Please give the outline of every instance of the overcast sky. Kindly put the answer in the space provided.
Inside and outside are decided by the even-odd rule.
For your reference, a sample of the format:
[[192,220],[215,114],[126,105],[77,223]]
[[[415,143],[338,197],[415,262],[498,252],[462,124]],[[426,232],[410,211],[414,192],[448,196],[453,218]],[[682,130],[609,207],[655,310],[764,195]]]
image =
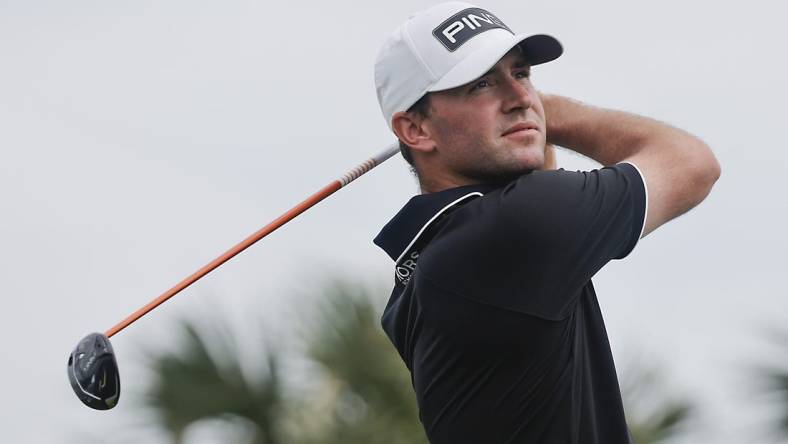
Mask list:
[[[1,376],[5,384],[0,419],[4,442],[70,443],[85,430],[130,433],[127,424],[143,420],[124,400],[111,412],[95,412],[81,405],[72,393],[65,374],[67,354],[86,333],[105,330],[256,229],[393,141],[377,105],[372,78],[374,57],[381,42],[408,14],[433,2],[108,1],[0,1],[0,293],[5,306],[0,310]],[[633,355],[660,363],[670,377],[671,388],[698,399],[703,411],[689,439],[680,442],[757,443],[768,441],[750,436],[768,414],[752,391],[751,364],[788,361],[768,335],[769,327],[788,327],[788,295],[781,281],[786,269],[788,206],[783,176],[788,167],[785,133],[788,67],[784,58],[786,9],[782,2],[758,0],[748,2],[663,0],[658,2],[541,0],[479,2],[517,32],[550,33],[563,42],[566,51],[559,60],[532,70],[535,87],[595,104],[655,117],[698,135],[711,145],[722,165],[722,176],[709,198],[697,208],[646,237],[627,259],[609,264],[594,279],[621,378]],[[390,259],[370,241],[418,188],[399,155],[230,262],[114,338],[125,392],[143,389],[139,350],[175,343],[174,320],[222,313],[241,330],[260,329],[286,337],[298,307],[291,295],[332,276],[348,276],[386,287],[393,277]],[[597,165],[573,153],[561,151],[558,165],[567,169],[590,169]]]

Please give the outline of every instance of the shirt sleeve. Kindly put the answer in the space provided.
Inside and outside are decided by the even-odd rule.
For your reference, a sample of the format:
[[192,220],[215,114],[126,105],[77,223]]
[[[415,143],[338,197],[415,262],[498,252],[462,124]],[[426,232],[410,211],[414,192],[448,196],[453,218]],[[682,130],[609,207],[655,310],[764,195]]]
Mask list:
[[448,290],[481,302],[550,319],[562,319],[567,315],[582,289],[595,273],[611,260],[624,258],[632,251],[642,234],[647,210],[647,192],[645,182],[637,167],[628,162],[590,171],[532,171],[504,187],[489,193],[457,212],[447,224],[446,233],[421,260],[420,265],[426,278]]

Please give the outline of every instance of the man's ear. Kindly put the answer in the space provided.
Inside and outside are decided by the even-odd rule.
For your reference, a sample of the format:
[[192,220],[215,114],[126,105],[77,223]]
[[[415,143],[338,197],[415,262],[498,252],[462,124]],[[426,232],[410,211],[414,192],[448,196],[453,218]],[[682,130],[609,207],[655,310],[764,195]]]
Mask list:
[[411,113],[399,111],[392,116],[392,128],[398,138],[412,149],[421,152],[428,152],[434,150],[436,145],[425,122],[423,117]]

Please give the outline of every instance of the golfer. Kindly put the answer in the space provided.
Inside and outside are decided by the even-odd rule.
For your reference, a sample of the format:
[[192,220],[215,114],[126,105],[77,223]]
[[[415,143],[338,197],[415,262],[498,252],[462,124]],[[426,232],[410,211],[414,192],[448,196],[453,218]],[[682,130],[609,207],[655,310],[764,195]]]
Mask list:
[[[375,83],[384,118],[400,142],[402,154],[416,172],[422,193],[412,198],[374,240],[395,262],[395,284],[382,318],[383,327],[410,371],[423,425],[433,444],[578,443],[618,444],[632,442],[625,418],[617,376],[592,277],[611,260],[627,257],[641,238],[702,202],[720,175],[720,167],[709,146],[689,133],[643,116],[589,106],[563,97],[540,93],[529,80],[532,67],[559,58],[563,47],[552,36],[517,34],[491,12],[465,3],[450,1],[413,15],[386,40],[375,63]],[[553,144],[578,152],[602,164],[592,171],[555,170]]]

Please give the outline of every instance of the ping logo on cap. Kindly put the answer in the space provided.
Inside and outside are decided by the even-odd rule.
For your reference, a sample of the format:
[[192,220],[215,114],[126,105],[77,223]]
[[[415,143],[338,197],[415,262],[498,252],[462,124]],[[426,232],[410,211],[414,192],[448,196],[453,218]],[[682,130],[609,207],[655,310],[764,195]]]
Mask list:
[[433,30],[433,34],[450,52],[454,51],[476,35],[489,30],[499,28],[514,34],[504,23],[491,13],[485,10],[478,8],[467,8],[455,14],[446,20]]

